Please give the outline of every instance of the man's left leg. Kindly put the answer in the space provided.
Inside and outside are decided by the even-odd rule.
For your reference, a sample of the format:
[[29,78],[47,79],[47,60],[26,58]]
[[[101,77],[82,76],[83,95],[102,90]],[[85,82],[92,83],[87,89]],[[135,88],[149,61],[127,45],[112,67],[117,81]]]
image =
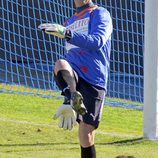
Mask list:
[[81,121],[79,125],[79,137],[81,149],[81,158],[96,158],[96,152],[94,142],[95,132],[95,128],[91,125],[85,123]]
[[77,88],[82,95],[83,97],[83,102],[87,109],[87,113],[84,115],[83,116],[79,115],[77,120],[79,123],[79,138],[81,149],[81,158],[96,158],[96,154],[94,141],[95,135],[95,130],[98,128],[101,117],[103,106],[104,101],[105,97],[105,90],[102,88],[94,86],[88,83],[82,79],[80,77],[79,87]]

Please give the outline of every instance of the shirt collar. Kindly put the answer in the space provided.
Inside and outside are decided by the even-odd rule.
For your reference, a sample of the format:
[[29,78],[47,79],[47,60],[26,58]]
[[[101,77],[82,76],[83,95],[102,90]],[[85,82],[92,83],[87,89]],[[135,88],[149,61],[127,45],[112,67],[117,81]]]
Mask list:
[[78,13],[85,9],[86,8],[87,8],[94,5],[93,2],[91,2],[87,4],[80,7],[77,7],[76,9],[77,14]]

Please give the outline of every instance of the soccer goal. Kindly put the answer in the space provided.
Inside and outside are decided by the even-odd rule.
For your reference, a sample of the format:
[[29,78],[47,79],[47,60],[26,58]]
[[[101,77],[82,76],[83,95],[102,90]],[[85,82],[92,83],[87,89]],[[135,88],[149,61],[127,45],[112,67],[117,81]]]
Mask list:
[[[54,80],[53,73],[54,64],[56,60],[63,57],[64,48],[62,40],[42,33],[42,32],[37,29],[38,25],[42,23],[55,22],[61,24],[63,24],[66,19],[74,13],[74,4],[72,0],[35,0],[37,1],[0,0],[0,11],[1,15],[0,20],[0,40],[1,44],[0,51],[1,49],[0,58],[0,90],[12,92],[46,95],[48,98],[53,90],[58,90]],[[143,59],[144,53],[143,49],[144,43],[144,0],[124,0],[126,1],[118,0],[93,0],[93,2],[106,8],[110,13],[112,17],[114,29],[112,39],[112,43],[111,58],[109,78],[107,98],[106,101],[109,105],[125,107],[129,108],[142,109],[143,97],[143,82],[144,78],[143,73]]]

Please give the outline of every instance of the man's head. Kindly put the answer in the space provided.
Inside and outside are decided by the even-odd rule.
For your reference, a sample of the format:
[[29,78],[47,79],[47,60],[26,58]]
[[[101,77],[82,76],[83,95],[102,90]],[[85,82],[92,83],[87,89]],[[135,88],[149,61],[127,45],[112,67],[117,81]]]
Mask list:
[[91,0],[74,0],[75,4],[76,7],[80,7],[93,1]]

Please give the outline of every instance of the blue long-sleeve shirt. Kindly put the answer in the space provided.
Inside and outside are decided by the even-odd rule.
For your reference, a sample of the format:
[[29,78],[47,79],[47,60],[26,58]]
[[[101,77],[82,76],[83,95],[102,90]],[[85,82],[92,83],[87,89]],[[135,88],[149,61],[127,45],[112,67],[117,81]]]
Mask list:
[[79,12],[74,14],[74,15],[65,22],[65,27],[66,27],[71,30],[71,38],[70,40],[66,42],[66,50],[65,54],[66,58],[65,59],[69,62],[73,69],[77,72],[79,76],[89,83],[93,85],[101,87],[105,89],[106,89],[109,69],[110,55],[111,45],[112,23],[112,21],[109,13],[106,9],[101,7],[97,7],[96,5],[91,5]]

